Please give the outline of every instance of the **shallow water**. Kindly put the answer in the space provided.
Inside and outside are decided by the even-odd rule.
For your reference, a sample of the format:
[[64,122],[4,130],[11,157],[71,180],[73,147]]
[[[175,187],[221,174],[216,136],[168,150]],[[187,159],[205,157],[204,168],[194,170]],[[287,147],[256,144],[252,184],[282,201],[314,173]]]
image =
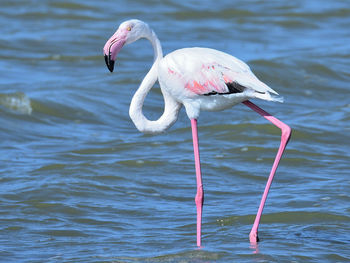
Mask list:
[[[349,62],[350,7],[347,1],[220,1],[162,1],[84,1],[80,0],[22,1],[2,1],[1,11],[0,58],[0,186],[1,221],[0,236],[0,261],[7,262],[318,262],[350,262],[349,172],[350,142]],[[279,130],[242,105],[219,113],[202,112],[198,122],[205,196],[203,223],[203,249],[195,247],[195,177],[190,123],[183,109],[175,125],[166,133],[155,136],[139,134],[128,116],[128,106],[134,92],[151,65],[153,56],[150,44],[144,40],[123,48],[113,74],[108,73],[102,54],[102,46],[121,22],[130,18],[138,18],[148,22],[155,30],[162,43],[164,54],[181,47],[198,46],[211,47],[235,55],[248,63],[256,75],[284,97],[285,103],[255,102],[293,128],[293,135],[276,175],[264,212],[259,230],[261,242],[254,248],[248,243],[248,236],[280,138]],[[161,115],[163,104],[160,91],[157,85],[146,99],[145,115],[154,119]]]

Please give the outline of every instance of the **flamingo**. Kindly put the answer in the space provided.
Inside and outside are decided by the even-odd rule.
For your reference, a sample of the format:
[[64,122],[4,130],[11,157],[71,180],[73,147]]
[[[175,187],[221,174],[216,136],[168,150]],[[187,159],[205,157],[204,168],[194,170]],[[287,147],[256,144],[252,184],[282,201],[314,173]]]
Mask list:
[[[259,223],[270,187],[280,160],[291,135],[291,128],[253,103],[248,99],[259,99],[270,101],[284,102],[278,93],[262,82],[254,75],[246,63],[230,55],[213,49],[197,47],[185,48],[174,51],[163,57],[162,47],[154,31],[145,22],[135,19],[122,22],[119,27],[104,45],[103,51],[106,64],[110,72],[113,72],[116,57],[124,45],[134,42],[141,38],[147,39],[151,42],[154,52],[154,63],[132,98],[129,110],[129,114],[136,127],[140,132],[154,134],[160,133],[172,126],[177,119],[180,108],[184,106],[188,117],[191,122],[196,175],[197,191],[195,198],[197,213],[197,246],[201,248],[201,232],[203,201],[203,189],[198,142],[197,120],[201,110],[210,111],[219,111],[229,108],[241,102],[281,129],[281,142],[268,179],[249,238],[251,244],[255,244],[259,241],[258,232]],[[158,79],[164,100],[164,111],[158,120],[149,120],[144,116],[142,109],[146,95]]]

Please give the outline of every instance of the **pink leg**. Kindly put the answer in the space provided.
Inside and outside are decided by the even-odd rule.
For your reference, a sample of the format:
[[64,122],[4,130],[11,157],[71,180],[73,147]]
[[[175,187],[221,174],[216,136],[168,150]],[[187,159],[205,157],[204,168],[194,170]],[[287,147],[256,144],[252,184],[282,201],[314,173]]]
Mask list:
[[274,162],[267,182],[260,204],[254,223],[249,236],[251,243],[255,243],[259,241],[258,234],[258,229],[260,220],[263,210],[268,194],[271,185],[277,168],[283,153],[291,135],[291,128],[287,125],[282,122],[265,111],[263,110],[253,103],[249,101],[244,101],[243,104],[244,104],[268,120],[276,126],[281,129],[282,133],[281,138],[281,142]]
[[200,164],[200,160],[198,142],[197,120],[195,119],[191,119],[192,132],[193,142],[194,151],[195,163],[196,174],[197,186],[197,193],[195,199],[195,201],[197,209],[197,246],[200,247],[201,245],[201,224],[202,218],[203,196],[203,189],[201,171]]

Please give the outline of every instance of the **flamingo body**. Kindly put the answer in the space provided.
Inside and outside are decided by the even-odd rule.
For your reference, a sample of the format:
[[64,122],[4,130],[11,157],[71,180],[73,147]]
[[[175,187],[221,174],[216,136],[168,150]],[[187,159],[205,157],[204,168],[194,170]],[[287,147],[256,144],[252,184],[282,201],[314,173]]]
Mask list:
[[[201,247],[201,225],[203,201],[203,188],[199,154],[197,124],[197,120],[201,110],[212,111],[220,111],[231,107],[241,102],[271,122],[282,130],[281,143],[268,179],[253,227],[249,235],[251,243],[256,243],[258,239],[258,228],[262,212],[272,180],[280,160],[291,134],[291,128],[248,100],[256,98],[269,101],[277,101],[282,102],[282,98],[278,96],[278,93],[259,80],[252,72],[247,64],[228,54],[213,49],[196,47],[179,49],[163,57],[163,53],[159,40],[153,30],[145,23],[139,20],[134,19],[123,22],[118,29],[106,43],[103,49],[106,64],[109,70],[113,71],[116,58],[119,52],[125,44],[129,44],[141,38],[146,38],[151,42],[154,52],[154,63],[135,93],[130,103],[129,114],[137,129],[142,132],[155,134],[165,131],[177,120],[179,111],[183,104],[186,109],[187,114],[191,122],[195,162],[197,189],[195,200],[197,208],[197,245]],[[142,109],[145,98],[157,80],[159,82],[164,100],[164,111],[158,120],[149,120],[144,116]]]
[[273,94],[278,95],[278,93],[259,80],[252,72],[247,64],[231,55],[212,49],[195,47],[193,48],[185,48],[177,50],[165,56],[159,63],[158,74],[158,78],[161,88],[165,89],[172,97],[185,106],[187,114],[190,119],[197,119],[201,110],[210,111],[220,111],[231,107],[246,100],[253,98],[257,98],[272,101],[282,101],[280,97],[270,95]]

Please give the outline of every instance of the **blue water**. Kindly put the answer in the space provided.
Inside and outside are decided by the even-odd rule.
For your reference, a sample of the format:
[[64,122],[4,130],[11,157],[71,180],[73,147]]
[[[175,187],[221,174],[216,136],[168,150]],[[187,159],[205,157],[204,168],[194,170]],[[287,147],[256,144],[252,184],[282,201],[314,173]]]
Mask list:
[[[0,262],[350,262],[349,172],[350,142],[349,64],[350,8],[348,1],[215,1],[106,1],[78,0],[22,1],[2,1],[0,13],[0,171]],[[109,73],[104,63],[102,47],[121,22],[131,18],[145,20],[159,36],[165,54],[181,47],[200,46],[211,47],[234,55],[248,63],[257,76],[284,97],[285,104],[253,101],[292,127],[293,135],[276,175],[266,205],[259,230],[260,241],[257,247],[250,247],[248,236],[280,139],[279,130],[243,105],[218,113],[202,112],[198,122],[205,197],[203,220],[203,249],[196,249],[195,174],[190,123],[183,109],[175,125],[164,134],[153,136],[140,134],[127,115],[130,99],[153,62],[152,47],[145,39],[123,48],[113,74]],[[146,98],[145,115],[153,120],[159,117],[163,107],[161,93],[158,84]]]

